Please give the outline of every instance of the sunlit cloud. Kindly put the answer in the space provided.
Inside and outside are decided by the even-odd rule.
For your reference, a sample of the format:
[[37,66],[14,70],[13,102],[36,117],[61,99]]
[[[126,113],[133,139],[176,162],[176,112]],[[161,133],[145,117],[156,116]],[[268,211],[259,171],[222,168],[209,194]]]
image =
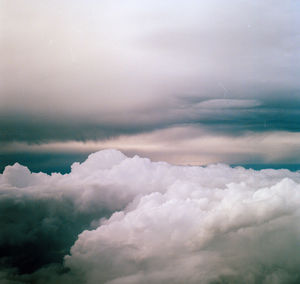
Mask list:
[[89,141],[83,142],[79,141],[59,142],[55,142],[40,144],[29,144],[17,142],[4,145],[2,151],[7,153],[12,152],[53,153],[90,153],[102,149],[118,149],[130,155],[138,154],[147,156],[155,160],[164,160],[176,164],[203,165],[220,162],[235,164],[259,163],[299,163],[300,161],[295,154],[300,152],[300,133],[284,132],[255,133],[250,132],[242,136],[224,136],[208,133],[196,127],[187,126],[185,127],[176,127],[155,131],[148,133],[132,135],[121,135],[121,136],[99,141]]
[[115,150],[106,150],[91,154],[83,163],[74,163],[69,174],[57,174],[31,173],[28,168],[19,164],[8,166],[0,177],[0,220],[2,225],[0,235],[0,256],[3,267],[0,280],[4,283],[42,283],[46,284],[69,283],[183,283],[214,283],[222,281],[229,283],[255,283],[257,278],[262,283],[294,283],[299,281],[298,267],[300,263],[298,247],[299,237],[300,173],[271,169],[261,171],[247,170],[241,167],[233,168],[222,164],[205,167],[176,166],[161,162],[152,162],[148,159],[136,156],[129,158]]

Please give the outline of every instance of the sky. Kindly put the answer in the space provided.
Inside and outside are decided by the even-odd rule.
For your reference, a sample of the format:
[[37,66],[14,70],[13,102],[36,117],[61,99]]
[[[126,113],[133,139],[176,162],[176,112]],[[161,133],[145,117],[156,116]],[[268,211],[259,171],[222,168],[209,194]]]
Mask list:
[[148,157],[155,161],[166,161],[174,164],[203,165],[219,162],[233,164],[299,164],[300,139],[299,116],[300,99],[299,95],[300,51],[299,23],[300,19],[299,1],[260,1],[232,0],[224,2],[219,0],[205,1],[149,1],[139,0],[85,1],[81,0],[67,1],[7,1],[1,0],[0,18],[1,26],[0,139],[1,172],[5,165],[24,160],[34,171],[65,171],[74,160],[83,161],[89,153],[106,148],[116,148],[131,156],[137,154]]
[[188,0],[184,1],[174,0],[0,0],[0,284],[197,284],[300,284],[300,1],[296,0]]

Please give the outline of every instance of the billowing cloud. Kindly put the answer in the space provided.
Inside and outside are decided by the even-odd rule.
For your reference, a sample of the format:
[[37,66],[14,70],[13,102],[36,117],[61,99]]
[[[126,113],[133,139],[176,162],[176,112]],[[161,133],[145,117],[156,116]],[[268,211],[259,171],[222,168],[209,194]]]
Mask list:
[[106,150],[91,154],[84,163],[73,163],[71,173],[66,175],[56,174],[31,173],[27,168],[18,164],[8,166],[0,177],[0,213],[1,230],[0,234],[1,270],[0,278],[3,283],[70,283],[153,283],[297,283],[300,278],[298,270],[300,262],[298,247],[299,235],[300,173],[286,170],[247,170],[240,167],[232,168],[222,163],[205,167],[187,166],[173,166],[164,162],[155,162],[136,156],[129,158],[115,150]]
[[116,213],[96,230],[83,232],[71,250],[71,256],[66,258],[66,264],[85,273],[89,283],[99,282],[104,283],[219,283],[223,282],[230,283],[292,283],[299,280],[298,266],[300,262],[299,256],[293,251],[299,241],[299,212],[298,208],[300,200],[299,185],[288,179],[285,179],[272,186],[255,188],[243,183],[232,183],[223,188],[204,188],[197,184],[178,181],[171,186],[165,194],[153,193],[142,198],[134,210],[127,212]]

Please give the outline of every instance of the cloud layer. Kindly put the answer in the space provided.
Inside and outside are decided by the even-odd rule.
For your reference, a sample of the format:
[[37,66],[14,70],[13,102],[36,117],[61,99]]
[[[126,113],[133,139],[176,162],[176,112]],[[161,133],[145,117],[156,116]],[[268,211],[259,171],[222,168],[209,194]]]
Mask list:
[[11,141],[40,142],[74,140],[95,140],[123,134],[137,133],[187,123],[208,127],[212,131],[224,131],[230,134],[246,131],[286,130],[299,131],[299,36],[299,1],[247,1],[231,0],[226,2],[215,0],[208,2],[190,1],[150,1],[79,1],[70,6],[68,1],[27,1],[23,3],[1,0],[1,33],[3,43],[0,47],[2,79],[0,97],[1,101],[0,142]]
[[[287,140],[300,130],[299,70],[300,54],[299,27],[300,1],[258,0],[218,0],[204,1],[188,0],[184,2],[176,0],[157,1],[133,0],[89,1],[77,0],[72,5],[66,0],[18,1],[0,0],[1,41],[0,48],[1,65],[0,70],[0,158],[0,173],[7,164],[23,160],[31,170],[42,170],[48,173],[54,169],[65,172],[68,161],[83,160],[78,156],[109,147],[117,148],[129,155],[139,154],[158,160],[180,164],[185,163],[192,164],[222,162],[238,164],[279,163],[298,163],[299,143],[281,142],[280,150],[272,148],[285,135]],[[74,143],[87,146],[75,151],[54,167],[56,157],[62,160],[62,155],[52,150],[41,152],[42,148],[50,148],[57,143],[65,143],[62,148],[69,154]],[[170,141],[166,134],[179,137],[183,133],[190,136],[176,144],[180,147],[169,147]],[[226,146],[219,150],[225,140],[239,144],[237,137],[246,144],[236,147]],[[124,140],[139,139],[139,145],[130,146],[124,147]],[[253,139],[269,141],[267,146],[259,141],[253,151]],[[149,136],[159,136],[154,147],[148,140]],[[195,149],[196,142],[207,140],[207,144]],[[88,144],[96,142],[100,145],[91,151]],[[168,151],[156,149],[157,145],[167,146]],[[221,138],[217,143],[208,141],[217,137]],[[211,151],[210,145],[216,145],[217,151]],[[194,153],[186,153],[192,147]],[[251,149],[250,153],[244,153],[247,148]],[[199,139],[194,139],[196,132]]]
[[300,240],[299,216],[300,194],[300,173],[286,170],[266,170],[258,171],[235,168],[220,164],[205,167],[173,166],[164,162],[154,162],[137,156],[130,158],[115,150],[106,150],[91,154],[85,162],[73,164],[71,173],[66,175],[56,174],[31,173],[27,168],[18,164],[8,166],[0,177],[0,212],[1,282],[37,283],[118,283],[297,283],[300,279],[298,268],[300,264],[298,244]]

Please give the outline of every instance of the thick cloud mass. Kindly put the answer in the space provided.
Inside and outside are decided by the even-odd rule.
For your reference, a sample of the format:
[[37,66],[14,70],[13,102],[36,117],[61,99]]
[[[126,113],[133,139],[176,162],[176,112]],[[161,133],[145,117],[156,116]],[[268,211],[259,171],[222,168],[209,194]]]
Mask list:
[[71,173],[66,175],[56,174],[31,173],[27,168],[18,164],[8,166],[0,177],[0,262],[1,266],[0,283],[72,283],[239,283],[300,283],[299,267],[300,263],[299,245],[300,239],[300,173],[286,170],[267,170],[257,171],[231,167],[221,164],[205,167],[175,166],[162,162],[155,163],[137,156],[130,158],[115,150],[106,150],[90,155],[85,162],[73,164]]
[[[262,163],[299,164],[300,143],[293,141],[291,147],[281,138],[293,135],[300,136],[300,11],[300,0],[226,0],[199,1],[195,0],[105,0],[91,1],[46,0],[40,1],[32,0],[20,1],[0,0],[0,159],[5,161],[0,165],[0,172],[8,164],[34,156],[26,165],[32,170],[41,170],[49,173],[53,169],[65,170],[66,160],[53,166],[51,154],[58,155],[60,151],[86,154],[108,148],[116,148],[128,154],[144,155],[158,161],[167,161],[173,163],[205,164],[217,162],[232,164],[257,164]],[[154,136],[157,143],[163,146],[171,140],[172,151],[147,144],[150,136]],[[216,141],[197,148],[196,134],[200,141],[205,136],[215,136]],[[224,140],[238,140],[243,140],[243,147],[222,147]],[[166,134],[171,132],[178,137],[182,136],[183,127],[185,134],[178,148]],[[215,148],[224,150],[216,153],[209,148],[213,143]],[[124,139],[135,141],[130,148]],[[254,143],[255,149],[245,154],[245,149],[251,148]],[[88,144],[100,143],[91,150]],[[253,138],[261,141],[253,143],[252,136],[261,136]],[[44,159],[43,163],[35,163],[39,159]],[[67,160],[76,161],[70,155]]]
[[256,0],[222,0],[199,1],[194,0],[180,1],[111,0],[88,1],[78,0],[74,3],[65,0],[23,1],[0,0],[1,41],[0,48],[1,63],[0,106],[0,143],[15,141],[45,143],[49,141],[94,140],[126,134],[140,133],[188,123],[196,126],[205,127],[210,131],[235,134],[247,131],[299,131],[300,114],[299,110],[300,38],[300,1]]

